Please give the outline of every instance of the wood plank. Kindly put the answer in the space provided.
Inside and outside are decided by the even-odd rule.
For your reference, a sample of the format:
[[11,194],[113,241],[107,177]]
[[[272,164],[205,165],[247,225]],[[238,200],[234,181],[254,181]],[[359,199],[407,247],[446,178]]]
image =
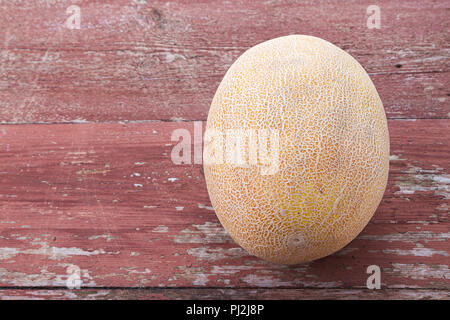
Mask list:
[[157,287],[215,287],[347,288],[354,289],[365,288],[367,267],[376,263],[382,270],[382,287],[398,289],[419,288],[449,289],[450,285],[449,272],[449,172],[450,129],[448,120],[424,120],[410,121],[390,120],[389,125],[392,151],[389,183],[384,199],[371,222],[355,241],[334,255],[311,263],[292,267],[272,265],[250,256],[235,244],[222,228],[210,206],[201,165],[174,165],[169,157],[176,141],[171,141],[171,134],[176,129],[184,128],[192,133],[194,124],[190,122],[153,122],[120,124],[0,125],[0,286],[8,287],[33,286],[66,286],[68,277],[67,268],[73,265],[80,267],[84,287],[136,286]]
[[408,224],[379,226],[370,223],[359,237],[338,253],[314,262],[297,266],[272,265],[250,256],[231,241],[213,215],[203,217],[203,224],[188,214],[178,217],[179,222],[164,222],[154,216],[136,221],[134,229],[122,227],[114,220],[101,223],[99,217],[86,219],[91,228],[32,226],[25,230],[10,228],[2,231],[0,274],[2,287],[66,287],[73,283],[69,277],[76,268],[80,268],[81,286],[85,288],[94,287],[186,287],[290,288],[365,288],[368,275],[365,270],[372,264],[381,268],[381,288],[397,288],[450,289],[448,251],[448,224],[436,225]]
[[123,300],[127,299],[140,300],[147,300],[151,299],[164,300],[226,300],[230,299],[235,300],[247,299],[256,300],[271,300],[275,299],[292,300],[306,300],[335,299],[341,300],[354,299],[395,299],[408,300],[429,299],[450,300],[449,291],[442,290],[400,289],[371,290],[365,289],[279,289],[275,288],[267,289],[229,289],[223,288],[219,289],[213,288],[153,288],[139,289],[135,289],[81,289],[77,290],[59,289],[5,289],[0,289],[0,300],[68,300],[72,299],[93,300]]
[[389,118],[450,118],[448,84],[450,80],[449,37],[449,5],[445,2],[415,0],[404,3],[393,0],[377,1],[381,11],[381,29],[368,29],[366,25],[368,2],[349,1],[343,14],[341,1],[334,0],[317,5],[302,1],[243,2],[239,1],[176,1],[168,3],[164,1],[77,1],[82,13],[80,29],[69,30],[63,25],[68,17],[66,10],[73,2],[68,0],[50,2],[34,0],[18,6],[13,2],[2,2],[0,25],[0,122],[7,123],[155,120],[205,120],[210,103],[219,82],[232,62],[250,46],[278,36],[297,33],[315,35],[333,42],[353,55],[368,71],[379,91]]

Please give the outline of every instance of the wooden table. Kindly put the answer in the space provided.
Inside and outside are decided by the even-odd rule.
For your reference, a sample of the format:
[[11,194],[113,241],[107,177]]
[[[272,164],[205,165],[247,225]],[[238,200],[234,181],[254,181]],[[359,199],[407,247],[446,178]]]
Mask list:
[[[4,0],[0,5],[0,298],[104,299],[257,298],[313,299],[330,298],[449,299],[450,277],[449,267],[450,131],[450,72],[449,1],[375,1],[380,9],[380,29],[367,27],[369,1],[328,1],[324,2],[274,1],[128,1]],[[208,197],[201,164],[174,165],[170,157],[174,144],[170,136],[175,129],[184,128],[193,133],[195,120],[204,125],[211,100],[220,81],[232,62],[249,47],[266,40],[288,34],[309,34],[329,40],[353,55],[369,73],[383,101],[388,118],[391,141],[391,157],[389,183],[382,203],[369,224],[355,240],[336,254],[311,263],[295,266],[273,265],[251,256],[233,243],[216,218]],[[371,264],[381,267],[381,290],[366,289],[367,269]],[[76,29],[76,8],[66,9],[74,3],[80,10],[80,28]],[[81,283],[81,289],[69,289]]]

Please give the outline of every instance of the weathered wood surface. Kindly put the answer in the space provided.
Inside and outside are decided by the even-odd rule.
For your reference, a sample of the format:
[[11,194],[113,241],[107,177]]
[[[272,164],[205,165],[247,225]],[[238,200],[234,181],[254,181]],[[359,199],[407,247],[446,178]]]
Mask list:
[[205,120],[212,97],[222,77],[233,61],[249,47],[275,37],[290,34],[311,34],[331,41],[353,55],[368,71],[380,93],[389,118],[449,118],[450,47],[449,42],[450,14],[448,1],[430,1],[416,0],[405,2],[390,0],[376,1],[381,11],[381,29],[368,29],[366,25],[368,1],[329,1],[325,2],[285,1],[127,1],[75,1],[81,11],[80,30],[65,28],[65,22],[69,16],[65,10],[75,2],[71,0],[37,0],[33,1],[3,0],[0,4],[0,122],[9,123],[147,120]]
[[72,265],[80,267],[83,287],[184,287],[356,289],[364,291],[367,277],[366,268],[374,263],[382,269],[382,288],[387,289],[424,289],[439,290],[437,297],[450,290],[449,253],[449,172],[450,128],[447,120],[389,120],[392,153],[389,184],[384,198],[374,217],[362,233],[344,249],[329,257],[307,264],[289,267],[269,264],[250,256],[232,242],[218,221],[210,205],[200,165],[174,165],[171,160],[171,150],[178,141],[170,141],[173,130],[183,128],[193,132],[193,122],[159,122],[116,124],[86,124],[0,125],[0,287],[66,287],[68,277],[67,268]]
[[[449,89],[450,75],[449,2],[412,0],[404,3],[392,0],[376,1],[381,11],[381,29],[368,29],[366,9],[373,2],[335,0],[323,2],[283,1],[176,1],[0,0],[0,207],[0,299],[161,299],[282,298],[289,299],[346,298],[449,299],[450,283],[449,209],[450,195],[450,126]],[[174,129],[184,128],[193,133],[193,120],[205,120],[212,97],[223,75],[234,60],[248,48],[260,42],[287,34],[310,34],[329,40],[353,55],[369,73],[381,96],[389,119],[407,119],[412,120],[390,120],[391,156],[390,176],[385,196],[373,219],[360,235],[340,252],[315,262],[292,267],[272,265],[250,256],[232,242],[216,218],[208,198],[201,165],[173,165],[170,156],[175,142],[170,139]],[[382,269],[382,290],[366,290],[366,268],[374,263]],[[81,8],[81,28],[73,31],[65,27],[66,9],[74,3]],[[83,290],[67,290],[70,271],[80,267]]]
[[146,300],[150,299],[167,300],[206,300],[210,299],[221,300],[227,300],[231,299],[236,300],[246,299],[257,300],[271,300],[275,299],[296,300],[340,299],[338,300],[355,299],[442,299],[449,300],[450,296],[447,292],[440,290],[406,289],[373,290],[361,289],[281,289],[277,288],[265,289],[259,289],[193,288],[147,288],[145,289],[82,289],[78,290],[58,289],[0,289],[0,299],[19,300],[27,299],[38,300],[45,300],[49,299],[58,300],[78,299],[89,300],[97,300],[101,299],[116,300],[130,299],[137,300]]

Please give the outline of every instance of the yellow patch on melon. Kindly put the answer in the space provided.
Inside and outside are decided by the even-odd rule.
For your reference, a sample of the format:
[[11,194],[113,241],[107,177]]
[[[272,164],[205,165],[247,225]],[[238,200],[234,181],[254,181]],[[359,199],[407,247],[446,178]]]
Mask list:
[[276,263],[295,264],[324,257],[342,248],[358,235],[369,221],[381,201],[387,182],[389,159],[389,139],[386,118],[381,100],[368,75],[358,62],[344,51],[324,40],[310,36],[292,35],[267,41],[249,49],[230,67],[216,92],[208,115],[207,130],[225,131],[229,129],[270,129],[279,132],[279,169],[273,174],[261,174],[260,164],[241,167],[228,163],[211,163],[208,153],[204,153],[204,171],[210,198],[219,220],[234,240],[251,254]]

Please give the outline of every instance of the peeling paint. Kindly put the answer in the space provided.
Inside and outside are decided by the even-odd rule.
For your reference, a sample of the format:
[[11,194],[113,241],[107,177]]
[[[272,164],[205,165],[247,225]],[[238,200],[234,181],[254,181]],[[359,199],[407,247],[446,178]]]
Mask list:
[[234,241],[231,238],[226,232],[220,223],[210,222],[206,222],[201,225],[193,225],[194,229],[190,228],[184,229],[180,232],[181,234],[175,236],[174,242],[179,243],[229,243]]
[[161,233],[167,233],[169,229],[168,228],[167,226],[160,225],[156,227],[152,230],[152,232]]
[[79,248],[71,247],[52,247],[45,243],[41,244],[41,248],[37,249],[27,249],[5,248],[0,248],[0,257],[4,257],[8,259],[20,254],[31,255],[40,255],[47,256],[51,260],[61,260],[75,256],[91,256],[107,254],[109,255],[114,254],[118,254],[121,252],[106,252],[102,249],[99,249],[91,251],[87,251]]
[[450,237],[450,232],[444,233],[435,233],[428,231],[423,231],[415,232],[407,231],[409,232],[391,234],[381,235],[368,235],[364,234],[358,236],[358,239],[394,242],[415,243],[421,241],[425,242],[434,241],[439,241],[444,242],[449,241]]
[[178,266],[177,268],[182,272],[180,273],[176,273],[175,276],[178,276],[188,280],[189,281],[194,285],[199,286],[206,286],[209,281],[208,277],[210,276],[204,272],[203,268],[199,267],[194,267]]
[[167,63],[170,63],[178,59],[186,60],[186,57],[180,54],[173,54],[169,52],[165,52],[165,58]]
[[389,160],[392,161],[402,161],[407,159],[399,158],[402,156],[398,155],[390,155]]
[[[2,283],[11,285],[15,286],[38,287],[46,287],[53,286],[66,287],[68,277],[67,273],[59,274],[47,270],[47,266],[38,271],[38,273],[28,274],[20,272],[16,272],[10,271],[4,268],[0,268],[0,278]],[[82,287],[92,287],[97,285],[93,280],[88,271],[82,269]]]
[[450,255],[445,251],[442,251],[429,248],[417,248],[417,247],[410,250],[396,249],[386,249],[382,251],[383,253],[388,254],[392,254],[406,256],[431,257],[435,255],[448,256]]
[[216,248],[198,247],[196,248],[191,248],[187,250],[187,253],[197,258],[197,259],[211,261],[216,261],[229,258],[237,259],[246,256],[250,255],[243,249],[239,247],[231,248]]
[[242,278],[243,281],[252,286],[261,287],[279,287],[296,285],[300,285],[304,287],[317,288],[332,288],[341,286],[341,281],[329,281],[331,282],[323,281],[313,281],[315,280],[308,281],[300,279],[295,279],[291,281],[284,281],[272,275],[267,275],[265,276],[250,274]]
[[431,279],[450,279],[450,268],[446,265],[436,265],[414,264],[408,264],[394,263],[392,269],[388,270],[391,274],[402,276],[400,277],[410,278],[418,280]]
[[408,174],[397,177],[395,185],[400,189],[394,193],[397,195],[410,195],[419,192],[425,192],[432,191],[435,195],[442,196],[447,200],[450,199],[450,175],[440,171],[441,167],[434,170],[426,170],[416,167],[411,167],[405,172]]
[[198,208],[202,209],[211,210],[209,211],[214,211],[214,208],[210,206],[207,206],[203,204],[198,203]]
[[211,274],[224,275],[231,275],[242,272],[243,271],[250,270],[254,270],[254,266],[236,265],[226,265],[224,266],[213,266],[213,269],[211,270]]
[[111,235],[107,234],[102,234],[104,235],[94,235],[89,237],[88,239],[90,240],[94,240],[103,238],[106,239],[107,242],[109,242],[115,239],[115,237]]

